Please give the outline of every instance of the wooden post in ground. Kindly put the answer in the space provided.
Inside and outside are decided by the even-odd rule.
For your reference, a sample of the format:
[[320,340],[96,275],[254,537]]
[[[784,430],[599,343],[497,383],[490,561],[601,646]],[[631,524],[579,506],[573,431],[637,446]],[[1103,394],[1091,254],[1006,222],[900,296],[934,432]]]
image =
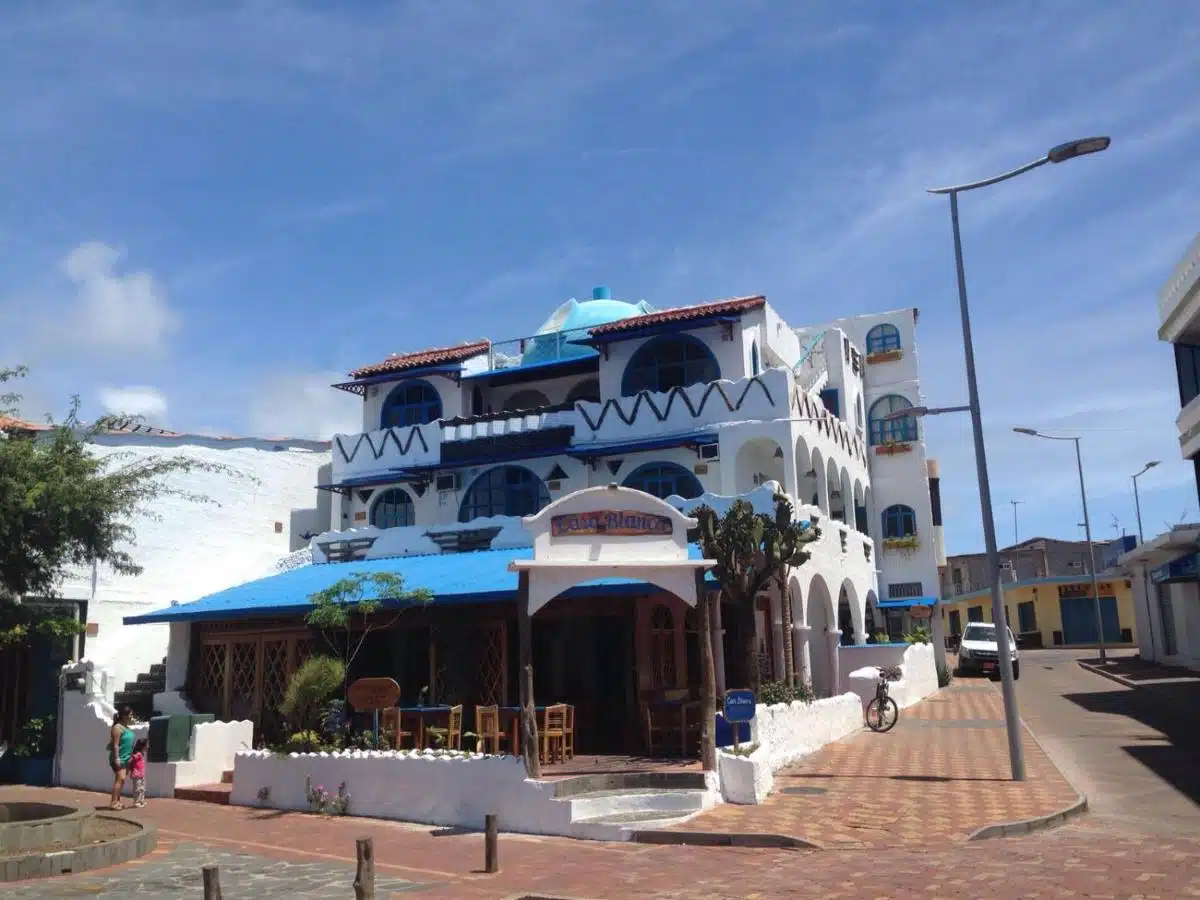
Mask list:
[[499,872],[498,857],[498,818],[496,814],[485,814],[485,873],[492,874]]
[[219,868],[215,866],[206,866],[202,868],[203,888],[203,896],[204,900],[222,900],[222,896],[219,881]]
[[696,569],[696,586],[700,650],[702,674],[701,709],[701,758],[704,771],[716,771],[715,721],[716,708],[715,675],[711,621],[712,600],[705,587],[705,571]]
[[533,679],[531,619],[529,612],[529,571],[520,571],[517,601],[518,607],[518,619],[521,708],[520,723],[521,751],[528,775],[532,778],[540,778],[541,773]]
[[367,837],[357,839],[356,844],[357,865],[356,876],[353,886],[355,891],[355,900],[375,900],[376,896],[375,887],[375,861],[373,849],[373,838]]

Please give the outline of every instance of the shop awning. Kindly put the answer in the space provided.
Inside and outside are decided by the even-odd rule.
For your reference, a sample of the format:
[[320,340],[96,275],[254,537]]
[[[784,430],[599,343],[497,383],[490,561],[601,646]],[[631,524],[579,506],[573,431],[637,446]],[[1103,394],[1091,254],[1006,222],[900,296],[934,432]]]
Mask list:
[[1200,553],[1191,553],[1151,570],[1149,574],[1152,584],[1165,584],[1197,581],[1200,576]]
[[[406,589],[425,588],[431,592],[437,605],[516,601],[518,575],[508,568],[513,560],[533,558],[533,547],[517,548],[313,564],[238,585],[185,604],[175,605],[149,613],[124,617],[125,625],[183,621],[232,620],[257,616],[300,614],[310,609],[309,597],[345,578],[358,574],[390,573],[403,576]],[[645,582],[623,578],[602,578],[576,586],[565,593],[567,597],[601,593],[643,592],[649,587]],[[702,559],[698,545],[689,545],[689,558]]]
[[902,609],[911,608],[917,606],[927,606],[932,607],[938,605],[939,601],[937,597],[927,597],[923,597],[888,599],[884,599],[877,602],[878,607],[882,609]]

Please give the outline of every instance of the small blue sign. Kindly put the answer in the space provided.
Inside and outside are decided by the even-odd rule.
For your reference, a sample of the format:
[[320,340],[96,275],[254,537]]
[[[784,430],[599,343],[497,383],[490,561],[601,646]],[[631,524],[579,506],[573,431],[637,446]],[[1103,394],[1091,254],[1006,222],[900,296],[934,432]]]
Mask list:
[[726,691],[724,705],[724,715],[726,720],[731,723],[748,722],[754,720],[756,703],[753,691],[744,689]]

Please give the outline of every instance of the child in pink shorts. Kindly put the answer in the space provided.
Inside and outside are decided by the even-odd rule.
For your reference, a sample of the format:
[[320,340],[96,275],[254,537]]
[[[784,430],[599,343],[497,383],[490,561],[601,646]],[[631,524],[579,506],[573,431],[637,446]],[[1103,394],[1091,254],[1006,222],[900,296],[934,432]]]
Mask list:
[[135,798],[134,806],[140,808],[146,806],[145,793],[145,776],[146,754],[148,743],[144,738],[136,741],[130,758],[129,767],[130,776],[132,779]]

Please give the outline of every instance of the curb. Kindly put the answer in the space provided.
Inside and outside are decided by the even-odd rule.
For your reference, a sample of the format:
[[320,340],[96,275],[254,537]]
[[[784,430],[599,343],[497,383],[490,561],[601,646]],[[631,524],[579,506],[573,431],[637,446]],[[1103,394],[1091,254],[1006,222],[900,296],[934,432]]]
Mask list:
[[680,832],[660,830],[635,831],[630,839],[634,842],[645,844],[687,846],[722,846],[767,849],[812,850],[825,850],[823,846],[809,840],[779,834],[763,833],[697,832]]
[[1055,827],[1083,814],[1088,808],[1087,798],[1079,794],[1076,802],[1056,812],[1047,815],[1019,821],[990,825],[980,828],[968,835],[967,842],[1020,835]]
[[1130,688],[1139,688],[1143,686],[1137,682],[1112,672],[1107,671],[1101,667],[1079,661],[1076,661],[1080,668],[1123,685]]
[[96,818],[110,818],[137,825],[141,829],[136,833],[102,843],[82,846],[59,852],[38,851],[21,856],[10,857],[0,864],[0,883],[78,873],[123,864],[150,853],[157,846],[157,829],[153,824],[117,816],[97,813]]

